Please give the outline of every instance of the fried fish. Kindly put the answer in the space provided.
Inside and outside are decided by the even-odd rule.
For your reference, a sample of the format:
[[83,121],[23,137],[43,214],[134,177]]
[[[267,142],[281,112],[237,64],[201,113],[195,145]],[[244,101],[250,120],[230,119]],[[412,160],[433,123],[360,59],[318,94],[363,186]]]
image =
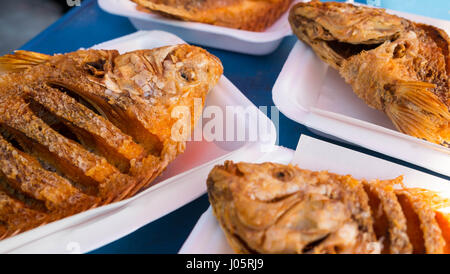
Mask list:
[[223,0],[219,1],[215,0],[131,0],[138,4],[138,10],[149,12],[154,12],[164,16],[188,21],[192,21],[238,29],[253,31],[263,31],[274,23],[289,7],[293,0]]
[[[17,51],[13,55],[0,56],[0,132],[0,239],[93,207],[124,199],[149,186],[155,177],[159,175],[176,156],[184,151],[186,140],[172,138],[171,128],[177,121],[170,112],[179,106],[193,108],[196,97],[203,103],[208,92],[216,85],[223,71],[221,63],[217,58],[200,48],[188,45],[176,45],[148,50],[139,50],[120,55],[116,50],[80,50],[70,53],[51,56],[27,51]],[[190,122],[192,126],[198,117],[192,116]]]
[[447,253],[449,218],[438,210],[449,206],[448,199],[440,198],[437,193],[426,190],[403,188],[402,176],[392,180],[378,181],[358,180],[348,175],[344,176],[323,171],[317,172],[301,169],[295,166],[270,163],[255,164],[226,162],[221,166],[217,166],[212,169],[207,180],[208,195],[214,214],[217,218],[231,247],[238,253],[312,253],[316,254],[355,253],[381,253],[396,254],[419,253]]
[[445,146],[450,147],[450,83],[449,79],[450,69],[450,40],[446,32],[433,26],[417,23],[386,13],[383,9],[379,9],[343,3],[313,1],[305,3],[297,3],[290,11],[289,21],[294,32],[300,40],[310,45],[317,55],[324,61],[337,70],[360,98],[371,107],[385,112],[397,129],[406,134]]

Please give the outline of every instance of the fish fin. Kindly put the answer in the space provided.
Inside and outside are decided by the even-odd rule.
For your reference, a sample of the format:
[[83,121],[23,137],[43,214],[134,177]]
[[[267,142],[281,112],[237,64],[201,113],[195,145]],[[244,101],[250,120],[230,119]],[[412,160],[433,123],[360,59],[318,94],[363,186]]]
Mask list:
[[447,106],[442,102],[439,99],[436,95],[428,89],[435,88],[434,84],[423,82],[404,82],[400,82],[397,84],[396,95],[404,100],[408,101],[412,103],[423,110],[423,111],[431,113],[435,115],[439,115],[445,119],[450,120],[450,113]]
[[402,81],[395,84],[395,94],[396,100],[386,107],[386,112],[396,127],[401,131],[407,134],[439,144],[446,146],[450,143],[450,115],[449,108],[434,94],[429,90],[435,87],[434,84],[422,82],[410,82]]
[[39,53],[28,51],[21,50],[17,50],[12,54],[8,54],[0,57],[0,72],[15,72],[25,70],[33,66],[46,62],[51,56]]

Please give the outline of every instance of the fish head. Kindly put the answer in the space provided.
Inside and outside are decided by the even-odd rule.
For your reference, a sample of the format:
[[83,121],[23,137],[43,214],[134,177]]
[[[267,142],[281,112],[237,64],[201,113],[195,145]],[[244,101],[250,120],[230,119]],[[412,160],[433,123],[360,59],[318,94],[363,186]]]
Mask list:
[[201,114],[201,109],[204,104],[206,96],[218,82],[223,72],[223,68],[219,59],[201,48],[185,44],[181,44],[145,50],[139,50],[125,53],[114,58],[112,70],[107,73],[103,80],[106,88],[105,95],[117,101],[124,96],[133,102],[134,106],[140,110],[135,112],[141,115],[140,121],[144,121],[146,129],[161,140],[169,138],[176,142],[184,142],[190,135]]
[[374,8],[356,5],[348,3],[311,1],[313,2],[302,2],[297,4],[291,9],[290,16],[291,25],[294,29],[301,28],[310,38],[315,39],[326,40],[337,39],[343,42],[355,44],[367,44],[383,42],[406,28],[410,25],[407,20],[391,14],[385,13],[383,9]]
[[[333,175],[326,172],[314,172],[300,169],[291,165],[286,165],[271,163],[254,164],[250,163],[235,163],[228,161],[222,166],[216,166],[209,175],[207,182],[209,198],[215,214],[226,228],[229,237],[239,239],[234,241],[236,250],[282,253],[331,253],[340,252],[347,253],[359,246],[361,233],[358,228],[358,224],[352,217],[352,213],[347,204],[358,202],[350,199],[346,190]],[[262,245],[256,239],[263,233],[266,237]],[[239,237],[235,231],[240,231]]]
[[217,166],[212,170],[208,179],[208,187],[213,193],[217,190],[229,189],[233,191],[233,195],[249,197],[251,199],[255,199],[261,201],[272,201],[293,193],[299,191],[302,185],[298,176],[297,171],[293,166],[273,163],[254,164],[250,163],[234,163],[230,161],[226,161],[223,166]]
[[[168,46],[154,49],[133,51],[117,56],[114,60],[114,68],[106,80],[107,88],[114,90],[125,91],[135,96],[139,96],[145,99],[153,99],[153,104],[156,99],[160,99],[164,102],[172,100],[181,96],[188,96],[190,92],[201,91],[197,96],[204,97],[207,92],[217,83],[223,71],[222,65],[219,59],[201,48],[188,45],[182,44],[180,45]],[[114,79],[114,85],[107,80]]]
[[344,60],[359,53],[364,50],[369,50],[377,47],[387,41],[395,39],[399,34],[410,26],[410,23],[406,20],[397,16],[385,13],[383,9],[372,8],[344,3],[312,1],[297,4],[290,10],[289,21],[293,31],[297,35],[299,39],[308,44],[314,49],[320,58],[338,70]]

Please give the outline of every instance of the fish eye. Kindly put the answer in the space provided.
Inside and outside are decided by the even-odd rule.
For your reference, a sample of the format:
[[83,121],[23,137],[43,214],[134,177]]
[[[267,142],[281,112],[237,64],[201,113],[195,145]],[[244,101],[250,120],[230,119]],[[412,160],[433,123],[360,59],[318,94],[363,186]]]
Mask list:
[[184,71],[183,70],[180,74],[182,78],[184,78],[187,82],[189,79]]
[[283,182],[287,182],[290,181],[294,178],[294,174],[292,170],[287,168],[283,168],[277,168],[273,169],[272,174],[272,175],[274,178]]
[[184,68],[179,71],[180,75],[185,81],[190,82],[195,81],[196,77],[195,71],[192,69],[188,68]]

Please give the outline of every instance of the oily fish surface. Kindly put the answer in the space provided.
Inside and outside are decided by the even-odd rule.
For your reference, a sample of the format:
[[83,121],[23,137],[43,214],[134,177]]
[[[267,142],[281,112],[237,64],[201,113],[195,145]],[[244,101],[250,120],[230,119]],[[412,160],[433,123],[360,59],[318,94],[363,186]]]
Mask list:
[[300,40],[308,44],[321,59],[337,70],[357,95],[370,107],[384,112],[400,132],[444,146],[450,147],[450,53],[450,40],[446,32],[433,26],[413,22],[387,13],[382,9],[371,8],[343,3],[313,1],[294,5],[290,12],[289,21],[294,32]]
[[318,172],[301,169],[295,166],[270,163],[254,164],[227,162],[223,165],[217,166],[212,169],[207,180],[207,186],[210,203],[231,247],[238,253],[324,253],[328,254],[343,253],[386,253],[390,254],[425,253],[448,253],[449,216],[440,210],[450,205],[449,200],[430,190],[404,187],[402,176],[392,180],[380,180],[368,181],[355,179],[349,175],[344,176],[323,171]]
[[[187,45],[176,45],[156,49],[135,51],[120,55],[116,50],[84,50],[51,56],[28,51],[18,51],[11,55],[0,57],[0,164],[0,238],[4,238],[43,224],[98,206],[126,198],[147,187],[185,147],[185,139],[171,139],[171,127],[177,120],[171,117],[171,110],[178,106],[193,108],[193,100],[200,97],[203,103],[206,94],[215,86],[223,71],[220,61],[203,49]],[[193,124],[197,117],[193,117],[189,122]]]

